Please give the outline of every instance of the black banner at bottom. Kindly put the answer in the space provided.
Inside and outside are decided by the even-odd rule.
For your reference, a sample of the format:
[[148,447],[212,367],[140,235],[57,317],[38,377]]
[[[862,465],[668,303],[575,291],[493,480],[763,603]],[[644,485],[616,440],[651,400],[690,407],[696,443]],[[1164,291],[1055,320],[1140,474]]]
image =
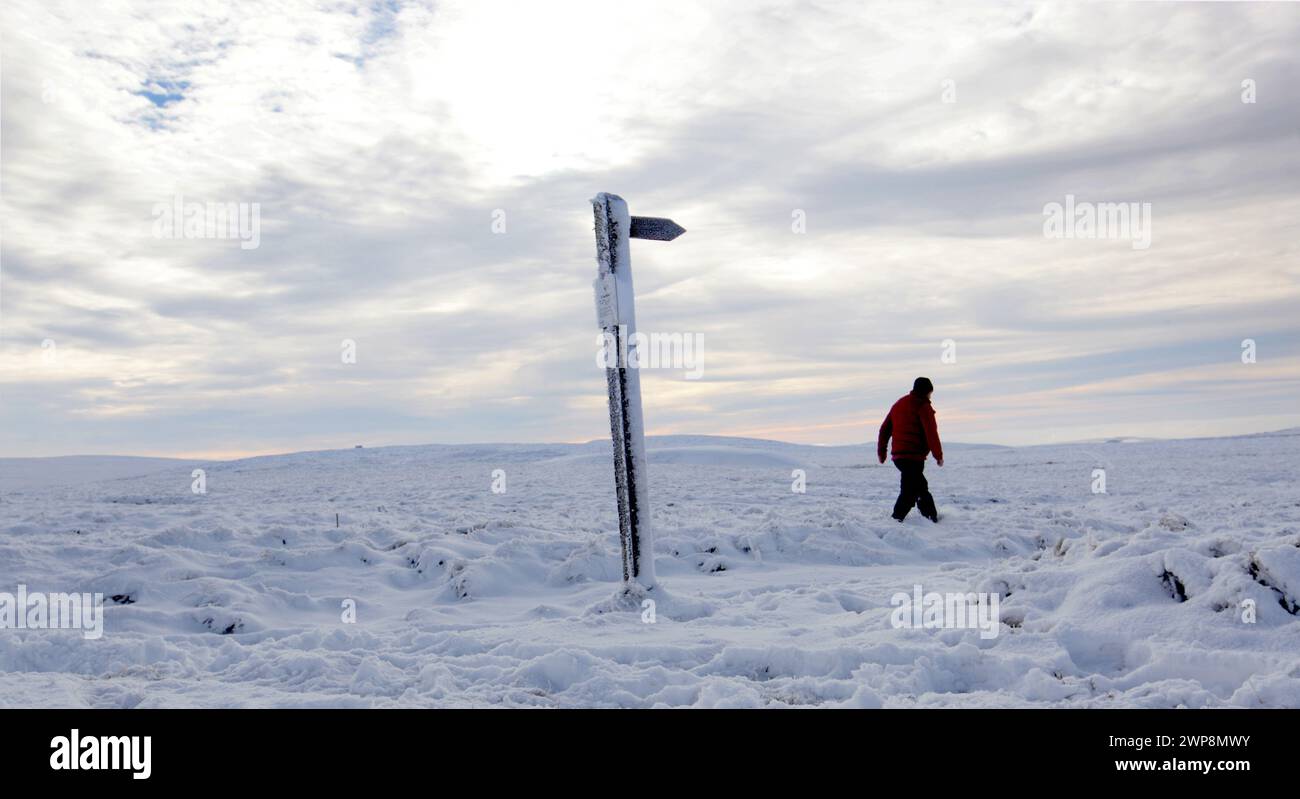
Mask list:
[[1294,775],[1298,711],[1180,710],[573,711],[569,710],[13,710],[0,712],[0,748],[3,778],[32,780],[41,785],[128,790],[153,786],[223,788],[277,784],[327,787],[400,785],[414,780],[485,780],[493,791],[516,779],[529,790],[550,790],[555,780],[597,789],[608,772],[634,778],[638,790],[705,784],[734,786],[793,776],[808,782],[835,781],[868,767],[874,781],[893,771],[903,778],[974,786],[989,780],[1046,779],[1063,788],[1096,783],[1119,784],[1138,780],[1182,786],[1192,779],[1226,787],[1257,779],[1286,779]]

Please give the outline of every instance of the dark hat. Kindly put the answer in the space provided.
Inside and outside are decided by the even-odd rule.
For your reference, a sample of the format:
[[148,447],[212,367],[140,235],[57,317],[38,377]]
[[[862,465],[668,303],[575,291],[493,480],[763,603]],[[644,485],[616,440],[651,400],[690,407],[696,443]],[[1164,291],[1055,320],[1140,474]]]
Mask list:
[[927,395],[933,391],[934,387],[931,381],[926,377],[917,377],[914,382],[912,393],[922,396]]

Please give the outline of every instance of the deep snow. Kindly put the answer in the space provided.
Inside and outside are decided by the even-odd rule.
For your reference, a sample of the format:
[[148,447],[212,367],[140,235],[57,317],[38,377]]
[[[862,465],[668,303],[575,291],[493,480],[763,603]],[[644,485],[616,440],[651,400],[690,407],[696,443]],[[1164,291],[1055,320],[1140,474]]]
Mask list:
[[[898,472],[875,463],[872,447],[821,448],[741,439],[671,437],[650,441],[651,494],[659,581],[655,624],[619,595],[619,561],[609,444],[397,447],[294,454],[211,464],[162,462],[148,475],[68,482],[72,460],[9,462],[0,474],[0,591],[97,591],[109,596],[104,637],[88,641],[76,630],[0,630],[0,705],[17,706],[975,706],[1300,706],[1300,435],[1287,431],[1269,436],[1012,448],[952,446],[944,468],[926,467],[943,522],[889,520]],[[890,597],[920,584],[926,591],[990,591],[1001,596],[999,635],[987,640],[976,630],[894,629]],[[191,493],[193,468],[206,468],[207,494]],[[807,492],[792,492],[792,469],[807,470]],[[1106,495],[1093,494],[1095,468],[1106,469]],[[1242,622],[1242,600],[1254,600],[1257,622]],[[356,600],[356,623],[340,620],[346,599]],[[506,493],[491,492],[496,469],[505,471]]]

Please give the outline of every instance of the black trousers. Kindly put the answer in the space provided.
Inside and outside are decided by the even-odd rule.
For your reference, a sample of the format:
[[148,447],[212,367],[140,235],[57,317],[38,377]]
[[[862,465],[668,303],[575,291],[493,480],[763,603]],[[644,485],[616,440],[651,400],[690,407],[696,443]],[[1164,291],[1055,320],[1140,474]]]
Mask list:
[[900,472],[900,492],[893,510],[893,518],[901,520],[905,518],[913,506],[918,506],[923,516],[932,520],[938,515],[934,500],[928,489],[928,483],[923,473],[925,461],[897,459],[893,462]]

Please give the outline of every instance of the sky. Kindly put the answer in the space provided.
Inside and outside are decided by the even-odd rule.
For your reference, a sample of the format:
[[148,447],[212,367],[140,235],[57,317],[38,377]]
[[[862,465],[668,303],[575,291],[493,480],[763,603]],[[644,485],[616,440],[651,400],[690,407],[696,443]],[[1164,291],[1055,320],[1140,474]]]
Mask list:
[[[689,231],[675,242],[632,242],[638,322],[643,333],[680,334],[702,353],[694,380],[685,368],[644,369],[641,382],[648,433],[744,435],[826,445],[871,441],[890,403],[928,375],[944,440],[1022,445],[1120,436],[1187,437],[1258,432],[1300,425],[1300,4],[685,2],[102,2],[5,0],[0,22],[0,457],[117,454],[211,458],[385,444],[585,441],[609,436],[592,289],[596,269],[590,198],[604,190],[625,197],[633,214],[672,217]],[[176,203],[237,204],[249,225],[235,238],[167,222]],[[1102,203],[1125,203],[1133,224],[1103,234],[1085,218]]]

